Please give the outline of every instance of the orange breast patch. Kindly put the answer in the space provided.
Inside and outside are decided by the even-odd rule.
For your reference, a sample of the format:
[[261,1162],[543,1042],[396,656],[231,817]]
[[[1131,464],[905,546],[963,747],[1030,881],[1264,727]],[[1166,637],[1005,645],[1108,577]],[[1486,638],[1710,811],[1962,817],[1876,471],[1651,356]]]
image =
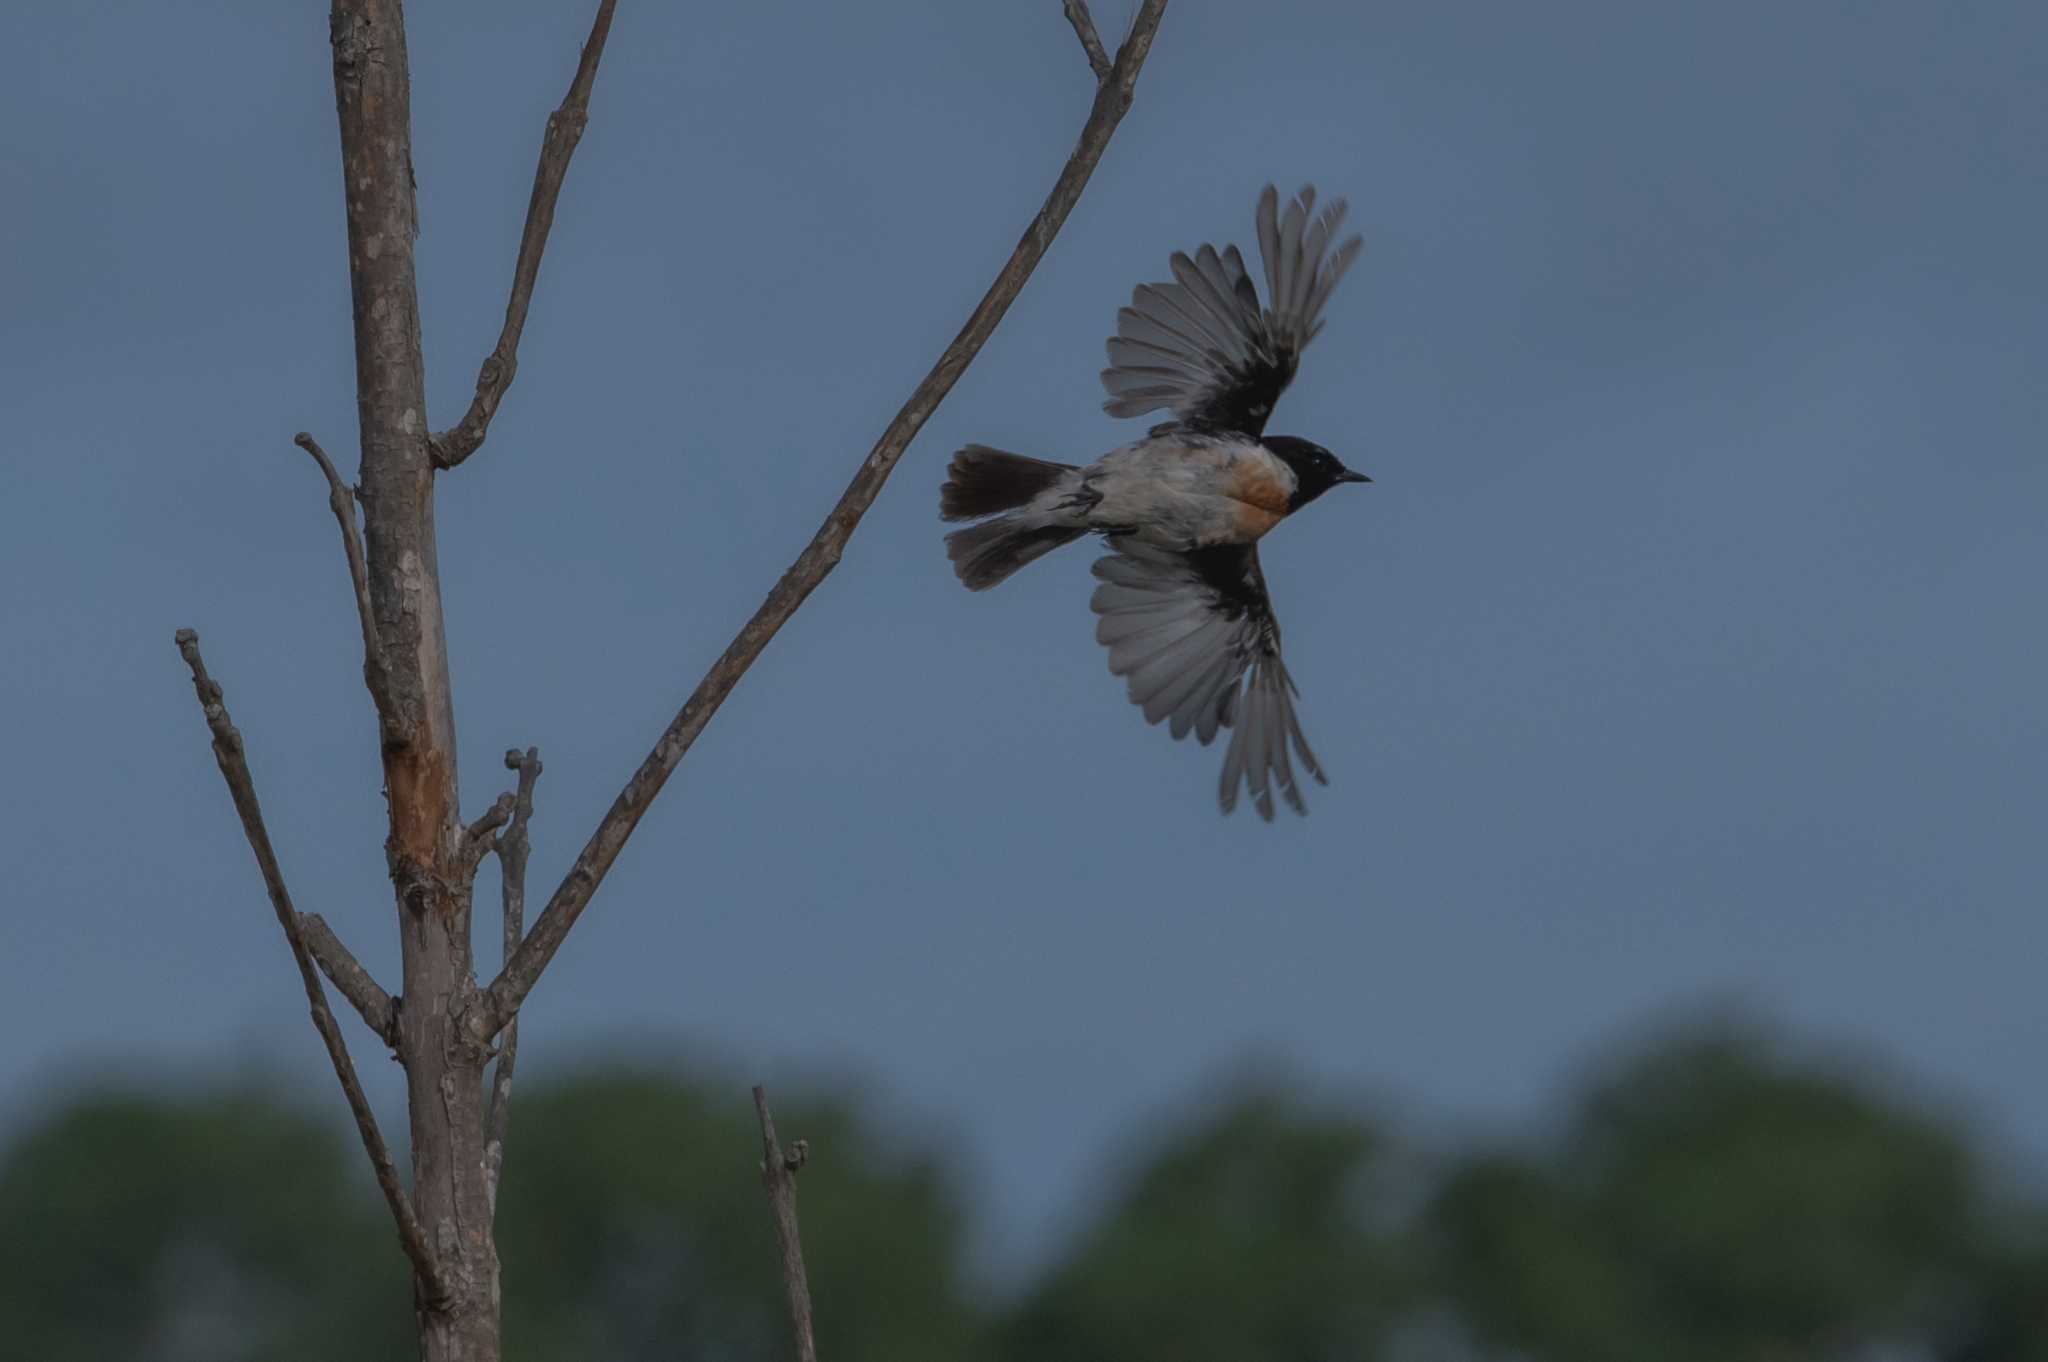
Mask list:
[[1268,456],[1239,457],[1231,466],[1226,494],[1233,499],[1279,516],[1285,514],[1293,488],[1282,472]]
[[1291,478],[1269,455],[1258,454],[1237,457],[1231,464],[1225,486],[1227,496],[1237,504],[1234,510],[1235,528],[1240,542],[1254,541],[1269,531],[1285,517],[1292,491]]
[[1261,537],[1284,519],[1283,514],[1244,502],[1238,502],[1234,508],[1234,525],[1238,543],[1249,542]]

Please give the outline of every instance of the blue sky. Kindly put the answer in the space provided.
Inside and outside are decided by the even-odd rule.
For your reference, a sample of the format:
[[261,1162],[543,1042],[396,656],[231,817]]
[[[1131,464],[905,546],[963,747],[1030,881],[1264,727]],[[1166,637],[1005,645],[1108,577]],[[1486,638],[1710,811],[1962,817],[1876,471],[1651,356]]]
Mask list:
[[[2048,354],[2048,11],[2030,3],[1362,6],[1174,0],[1133,110],[1080,206],[1003,328],[924,432],[832,578],[745,681],[660,800],[526,1013],[531,1069],[559,1072],[628,1041],[716,1057],[742,1079],[873,1083],[883,1118],[945,1138],[972,1168],[991,1262],[1028,1259],[1083,1201],[1108,1149],[1216,1073],[1250,1061],[1459,1130],[1537,1119],[1604,1048],[1702,1001],[1754,1006],[1979,1118],[2021,1168],[2048,1167],[2044,892]],[[0,611],[8,739],[0,837],[13,902],[0,970],[0,1103],[83,1067],[185,1073],[258,1060],[321,1079],[319,1053],[170,638],[197,626],[246,736],[288,877],[388,981],[396,975],[373,737],[341,555],[299,428],[354,467],[351,339],[324,7],[267,3],[176,8],[136,2],[33,7],[0,55],[0,410]],[[561,209],[513,389],[484,452],[440,483],[441,547],[468,808],[502,789],[507,745],[544,750],[532,878],[544,893],[699,674],[752,609],[989,281],[1073,145],[1090,79],[1057,4],[691,7],[624,2]],[[1367,242],[1273,427],[1318,439],[1378,481],[1315,505],[1265,551],[1310,734],[1333,777],[1306,820],[1217,819],[1216,757],[1142,725],[1092,640],[1085,549],[971,597],[946,570],[934,497],[949,452],[969,439],[1084,462],[1135,432],[1101,414],[1097,376],[1116,307],[1178,247],[1249,237],[1251,199],[1267,179],[1347,196]],[[541,126],[571,75],[587,5],[416,6],[412,38],[424,328],[435,425],[455,420],[498,324]]]

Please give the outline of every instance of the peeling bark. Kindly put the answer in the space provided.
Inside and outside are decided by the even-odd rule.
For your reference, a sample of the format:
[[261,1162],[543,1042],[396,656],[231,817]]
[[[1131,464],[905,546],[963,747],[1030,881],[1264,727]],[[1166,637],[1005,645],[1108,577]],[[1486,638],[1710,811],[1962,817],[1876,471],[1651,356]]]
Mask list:
[[470,870],[463,862],[454,722],[435,543],[433,485],[414,260],[417,214],[410,144],[409,74],[400,0],[335,0],[330,24],[345,194],[356,361],[367,586],[393,715],[381,747],[389,811],[387,855],[401,925],[402,986],[395,1028],[407,1079],[412,1161],[412,1202],[440,1267],[444,1295],[415,1290],[423,1357],[429,1362],[491,1362],[499,1356],[499,1272],[485,1184],[480,1094],[486,1051],[450,1024],[475,986],[470,956]]

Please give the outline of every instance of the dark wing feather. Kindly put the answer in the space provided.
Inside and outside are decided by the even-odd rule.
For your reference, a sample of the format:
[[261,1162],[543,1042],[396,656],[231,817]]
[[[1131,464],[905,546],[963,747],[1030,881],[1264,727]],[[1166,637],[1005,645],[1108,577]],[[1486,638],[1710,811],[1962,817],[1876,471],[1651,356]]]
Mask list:
[[1128,535],[1111,537],[1112,552],[1095,563],[1097,639],[1108,647],[1111,672],[1126,679],[1131,700],[1142,708],[1148,723],[1167,721],[1176,740],[1193,732],[1205,746],[1225,727],[1232,730],[1223,765],[1220,800],[1225,813],[1232,810],[1245,786],[1262,818],[1273,819],[1275,790],[1297,813],[1306,813],[1289,752],[1320,783],[1326,779],[1305,739],[1294,709],[1295,690],[1281,657],[1279,630],[1254,546],[1222,546],[1179,552],[1163,549]]
[[1356,234],[1331,250],[1347,208],[1339,199],[1315,213],[1315,189],[1305,186],[1281,214],[1276,189],[1268,185],[1254,210],[1270,301],[1263,307],[1237,247],[1204,246],[1192,256],[1177,251],[1170,260],[1174,281],[1138,286],[1130,306],[1118,312],[1118,334],[1108,342],[1110,365],[1102,374],[1109,414],[1125,418],[1165,409],[1189,427],[1261,435],[1276,401],[1296,373],[1301,351],[1321,328],[1321,314],[1333,288],[1362,248]]

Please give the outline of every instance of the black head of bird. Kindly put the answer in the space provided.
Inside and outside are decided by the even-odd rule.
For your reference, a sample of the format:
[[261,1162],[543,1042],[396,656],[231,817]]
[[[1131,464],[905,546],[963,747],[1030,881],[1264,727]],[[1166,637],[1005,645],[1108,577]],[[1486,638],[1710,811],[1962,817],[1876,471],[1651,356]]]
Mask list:
[[1371,478],[1348,468],[1327,449],[1309,440],[1291,436],[1265,436],[1262,443],[1294,473],[1295,487],[1287,506],[1290,513],[1311,502],[1336,485],[1344,483],[1371,483]]

